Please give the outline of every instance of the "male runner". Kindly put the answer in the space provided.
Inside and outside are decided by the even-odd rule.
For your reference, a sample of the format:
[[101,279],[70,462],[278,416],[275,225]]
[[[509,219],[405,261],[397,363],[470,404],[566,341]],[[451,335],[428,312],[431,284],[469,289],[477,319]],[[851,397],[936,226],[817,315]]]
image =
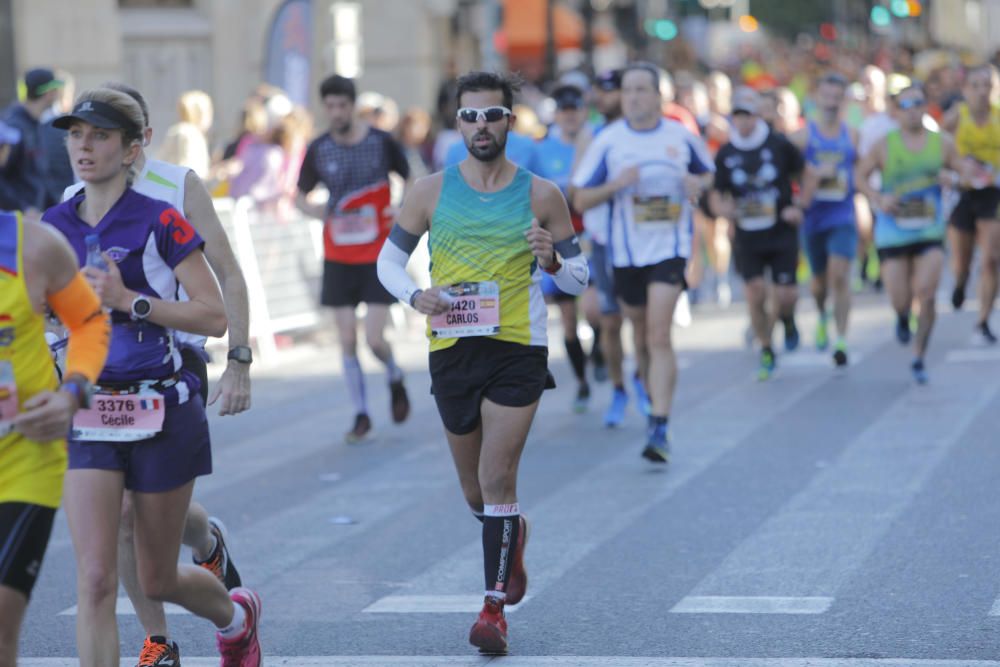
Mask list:
[[953,132],[958,152],[963,159],[963,176],[967,184],[953,213],[948,234],[953,251],[954,271],[956,283],[952,297],[953,306],[959,310],[965,301],[965,289],[971,267],[974,246],[977,240],[981,251],[981,263],[979,289],[979,317],[975,332],[982,343],[995,344],[997,340],[989,325],[989,316],[996,300],[1000,270],[1000,157],[1000,108],[992,106],[993,70],[990,65],[982,65],[968,71],[963,92],[965,102],[958,105],[945,120],[944,126]]
[[[0,667],[15,667],[20,626],[40,569],[62,493],[63,476],[67,467],[66,438],[75,410],[87,406],[92,386],[101,370],[108,352],[110,323],[100,308],[100,301],[79,272],[74,255],[64,238],[45,224],[22,222],[20,214],[0,212]],[[63,387],[59,389],[44,331],[46,305],[53,310],[70,331]]]
[[696,230],[692,223],[691,199],[696,199],[708,184],[713,166],[702,141],[677,122],[663,118],[661,111],[668,80],[656,65],[641,62],[628,65],[622,75],[622,107],[624,116],[597,135],[587,150],[573,178],[575,207],[582,211],[610,200],[614,213],[609,236],[616,291],[633,326],[637,360],[652,403],[642,456],[655,463],[669,462],[668,421],[677,379],[677,364],[671,334],[675,307],[686,285],[685,272],[692,247],[697,247]]
[[[526,167],[533,173],[558,185],[563,193],[567,191],[574,161],[576,145],[586,125],[586,110],[583,91],[573,85],[562,85],[552,91],[552,97],[556,104],[554,123],[546,137],[535,144],[532,159]],[[564,332],[565,347],[577,382],[577,391],[573,405],[574,412],[582,413],[586,411],[590,397],[590,387],[586,377],[586,356],[577,333],[579,314],[577,296],[561,290],[547,274],[542,276],[542,286],[544,295],[556,303],[559,309]],[[583,221],[580,213],[570,210],[575,234],[583,232]],[[593,348],[599,352],[600,328],[598,324]]]
[[841,118],[847,83],[839,74],[828,74],[819,81],[815,96],[817,119],[808,121],[806,128],[795,133],[790,139],[804,154],[806,165],[800,204],[806,208],[802,237],[812,274],[812,293],[816,303],[818,315],[815,343],[817,350],[825,350],[829,342],[827,326],[828,316],[826,307],[828,294],[832,291],[834,318],[837,334],[833,355],[835,365],[842,368],[848,364],[847,333],[851,299],[849,273],[858,242],[855,218],[853,173],[857,156],[857,135]]
[[[470,632],[469,641],[486,653],[503,653],[508,644],[504,606],[522,600],[527,581],[522,557],[529,527],[520,511],[517,495],[518,462],[540,398],[547,383],[546,311],[539,283],[541,271],[549,273],[563,292],[579,295],[587,285],[589,270],[574,235],[566,202],[557,186],[508,161],[503,150],[515,120],[511,110],[517,82],[504,75],[473,71],[458,80],[458,124],[470,156],[458,165],[417,181],[404,203],[400,217],[378,259],[379,278],[396,297],[429,316],[431,384],[467,503],[482,523],[486,604]],[[421,235],[429,230],[432,265],[432,288],[419,290],[404,268]]]
[[[130,187],[144,195],[167,202],[180,211],[205,241],[205,256],[220,283],[229,323],[228,339],[230,346],[227,365],[213,393],[209,397],[205,345],[206,337],[184,332],[175,332],[175,340],[180,344],[183,368],[194,373],[201,381],[200,398],[206,406],[215,404],[221,398],[219,415],[235,415],[250,408],[251,386],[249,375],[252,352],[249,346],[249,313],[247,287],[240,267],[217,215],[209,193],[201,178],[191,169],[147,157],[143,149],[134,165],[137,175]],[[180,667],[179,646],[170,638],[163,603],[147,598],[139,586],[134,548],[134,526],[130,502],[126,493],[119,539],[119,577],[147,634],[137,667]],[[230,557],[226,542],[225,526],[218,518],[210,517],[202,504],[192,501],[185,519],[184,544],[192,549],[194,562],[215,574],[230,590],[242,585],[241,578]],[[135,88],[119,83],[107,83],[105,87],[125,93],[138,103],[144,115],[143,147],[150,145],[153,130],[149,125],[149,110],[145,98]],[[70,198],[82,188],[82,184],[77,184],[64,191],[63,200]]]
[[[736,266],[744,280],[752,328],[762,350],[758,379],[767,380],[775,370],[776,360],[772,344],[772,330],[777,317],[784,325],[786,350],[795,350],[799,338],[794,316],[797,297],[796,272],[799,250],[797,227],[803,219],[802,210],[792,202],[792,178],[803,169],[803,159],[797,148],[782,134],[775,132],[759,117],[759,96],[752,89],[744,87],[736,90],[733,97],[733,132],[729,143],[721,148],[716,157],[716,172],[712,206],[715,213],[735,222]],[[764,275],[765,269],[769,269],[777,307],[775,319],[766,309],[767,292]]]
[[[623,369],[624,354],[621,339],[622,313],[614,290],[613,269],[607,249],[607,245],[610,232],[612,207],[609,200],[583,211],[583,225],[589,237],[591,250],[590,261],[591,274],[598,298],[598,308],[600,315],[600,342],[608,374],[613,386],[612,400],[604,415],[604,425],[610,428],[619,426],[622,422],[628,402]],[[577,173],[579,162],[594,137],[621,117],[621,70],[611,70],[598,75],[594,85],[595,107],[605,121],[590,134],[583,133],[577,144],[573,172]],[[648,406],[648,399],[638,369],[633,378],[640,406]],[[574,202],[577,189],[571,181],[568,190],[568,199]]]
[[[944,264],[943,244],[946,225],[941,204],[942,170],[946,167],[958,171],[963,165],[949,136],[926,130],[922,120],[928,100],[921,86],[910,86],[899,93],[895,99],[900,127],[887,135],[857,164],[856,185],[876,207],[875,243],[879,251],[884,283],[897,316],[896,337],[902,345],[911,342],[910,309],[915,297],[920,305],[911,371],[916,383],[923,384],[928,381],[925,360],[928,343],[935,319],[935,295]],[[878,169],[882,174],[881,191],[872,187],[867,178]]]
[[[333,74],[322,82],[319,91],[330,124],[328,131],[309,144],[299,177],[297,205],[305,214],[325,221],[323,236],[325,255],[321,304],[332,307],[342,350],[344,374],[356,414],[353,427],[344,437],[348,443],[360,442],[367,437],[372,427],[367,404],[364,376],[357,354],[357,328],[356,307],[361,303],[368,305],[365,319],[366,341],[373,354],[386,366],[391,396],[391,415],[395,423],[402,423],[410,413],[410,405],[403,381],[403,372],[395,362],[391,347],[384,337],[389,305],[396,299],[379,284],[376,272],[376,259],[392,225],[389,176],[391,171],[406,179],[409,175],[409,165],[402,148],[389,134],[371,127],[355,118],[356,88],[351,79]],[[310,203],[306,196],[321,183],[327,187],[329,198],[325,207]]]

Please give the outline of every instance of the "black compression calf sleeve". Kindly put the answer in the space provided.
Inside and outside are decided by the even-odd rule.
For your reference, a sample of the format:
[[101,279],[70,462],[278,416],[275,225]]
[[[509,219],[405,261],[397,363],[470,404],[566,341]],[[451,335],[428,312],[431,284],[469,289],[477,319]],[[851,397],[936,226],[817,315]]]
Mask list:
[[519,508],[517,503],[502,505],[486,505],[482,536],[484,559],[485,588],[487,593],[501,597],[505,595],[510,576],[512,563],[520,529]]
[[576,377],[580,381],[584,381],[585,377],[585,370],[586,358],[581,344],[579,339],[573,340],[565,339],[566,350]]

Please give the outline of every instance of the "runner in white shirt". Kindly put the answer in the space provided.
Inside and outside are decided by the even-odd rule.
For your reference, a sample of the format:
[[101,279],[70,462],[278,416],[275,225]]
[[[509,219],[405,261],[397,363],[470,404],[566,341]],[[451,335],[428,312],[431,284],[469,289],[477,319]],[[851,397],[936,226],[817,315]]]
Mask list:
[[574,206],[581,211],[610,200],[612,211],[607,245],[614,269],[615,289],[633,326],[637,359],[652,402],[644,457],[656,463],[669,462],[668,419],[677,377],[676,359],[671,340],[671,326],[676,305],[687,284],[685,274],[693,243],[692,204],[707,186],[715,167],[701,140],[678,123],[664,118],[661,113],[665,73],[650,63],[634,63],[626,67],[622,76],[622,106],[624,118],[608,126],[592,141],[573,176]]

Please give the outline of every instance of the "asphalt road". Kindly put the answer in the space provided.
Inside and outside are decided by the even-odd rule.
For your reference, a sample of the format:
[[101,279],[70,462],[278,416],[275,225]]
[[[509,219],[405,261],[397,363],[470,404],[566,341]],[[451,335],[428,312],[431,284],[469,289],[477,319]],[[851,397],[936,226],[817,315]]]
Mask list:
[[[882,296],[860,297],[852,335],[852,366],[840,373],[810,347],[813,318],[804,303],[802,350],[779,357],[779,373],[766,384],[755,381],[756,356],[743,346],[744,308],[697,311],[694,324],[676,335],[682,371],[671,426],[675,458],[668,471],[654,470],[640,458],[645,424],[632,404],[624,427],[607,431],[601,421],[611,388],[597,384],[589,413],[572,414],[573,383],[559,343],[552,348],[552,368],[562,387],[545,395],[521,464],[519,502],[534,524],[526,558],[530,579],[527,601],[510,610],[511,656],[493,662],[511,665],[655,665],[665,667],[865,667],[879,665],[1000,666],[1000,350],[971,346],[972,313],[942,312],[928,364],[932,383],[920,388],[908,376],[909,354],[892,339],[893,319]],[[212,418],[216,474],[197,482],[196,497],[229,526],[232,555],[247,583],[264,597],[262,638],[268,665],[486,665],[465,640],[482,598],[480,527],[464,506],[428,387],[425,341],[413,329],[394,332],[415,409],[405,426],[390,425],[385,381],[375,360],[365,357],[376,438],[350,447],[341,441],[353,418],[334,345],[300,344],[254,369],[254,409],[240,417]],[[22,666],[74,665],[74,556],[61,513],[22,634]],[[211,625],[186,613],[168,616],[186,665],[217,664]],[[124,656],[137,656],[144,634],[133,614],[119,615]]]

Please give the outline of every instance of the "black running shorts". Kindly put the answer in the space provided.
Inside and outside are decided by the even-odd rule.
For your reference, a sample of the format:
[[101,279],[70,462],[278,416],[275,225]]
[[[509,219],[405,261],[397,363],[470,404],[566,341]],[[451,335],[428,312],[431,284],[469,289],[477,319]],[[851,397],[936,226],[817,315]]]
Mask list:
[[796,276],[799,257],[799,249],[797,237],[791,237],[783,243],[764,246],[748,246],[738,242],[734,250],[734,259],[737,270],[745,282],[762,277],[766,268],[770,269],[772,282],[777,285],[796,285]]
[[356,307],[359,303],[391,305],[397,301],[383,286],[377,275],[376,264],[348,264],[325,260],[324,265],[321,299],[321,305],[332,307]]
[[975,231],[976,220],[1000,220],[1000,188],[988,187],[980,190],[968,190],[963,192],[949,219],[950,224],[960,230],[971,233]]
[[16,502],[0,502],[0,585],[19,591],[29,599],[38,576],[51,533],[56,509],[36,505]]
[[614,286],[616,295],[626,304],[630,306],[645,306],[647,302],[648,287],[650,283],[657,282],[678,286],[685,290],[687,286],[685,278],[686,258],[679,257],[665,260],[655,264],[638,267],[614,267]]
[[198,378],[201,385],[199,390],[199,394],[202,400],[203,405],[207,408],[208,394],[208,384],[207,363],[204,357],[204,351],[191,346],[186,345],[181,347],[182,368],[191,372]]
[[883,262],[887,260],[918,257],[934,249],[943,249],[943,243],[940,241],[922,241],[899,246],[880,248],[878,250],[879,259]]
[[536,402],[546,387],[554,387],[547,365],[548,348],[544,346],[529,346],[483,337],[459,338],[453,347],[430,352],[429,364],[433,394],[445,428],[456,435],[464,435],[472,432],[479,426],[481,415],[480,408],[483,398],[506,407],[524,407]]

